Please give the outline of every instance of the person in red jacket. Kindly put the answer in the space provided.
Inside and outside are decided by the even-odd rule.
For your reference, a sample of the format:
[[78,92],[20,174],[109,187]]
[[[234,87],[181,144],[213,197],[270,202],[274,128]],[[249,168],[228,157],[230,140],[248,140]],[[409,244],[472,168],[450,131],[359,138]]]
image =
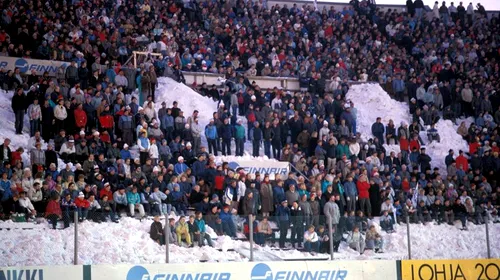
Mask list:
[[361,174],[357,182],[358,198],[360,206],[360,210],[364,212],[368,217],[371,217],[371,206],[369,194],[370,185],[367,178],[366,174]]
[[86,220],[88,212],[90,205],[89,201],[85,199],[85,196],[83,192],[79,192],[79,194],[77,198],[75,200],[75,205],[77,208],[79,220],[80,221]]
[[469,144],[469,153],[471,156],[475,153],[477,152],[481,145],[482,144],[478,141],[480,140],[476,138],[474,141]]
[[416,151],[420,150],[420,144],[419,139],[417,134],[415,134],[409,144],[410,146],[410,151],[413,151],[415,147],[418,150]]
[[406,137],[405,135],[402,135],[399,140],[400,148],[402,155],[403,158],[407,158],[410,151],[410,146],[409,141]]
[[99,194],[99,198],[102,200],[105,195],[109,197],[107,198],[112,198],[113,196],[113,192],[111,191],[111,187],[110,183],[106,182],[104,185],[104,186],[103,190],[102,188]]
[[76,126],[79,129],[77,130],[85,129],[87,122],[87,117],[86,113],[83,109],[83,105],[81,104],[79,104],[75,110],[74,113],[75,120]]
[[460,168],[461,165],[462,169],[463,170],[467,173],[469,168],[468,163],[468,159],[463,155],[463,151],[461,149],[459,152],[459,155],[455,160],[457,168]]
[[[56,194],[56,195],[52,197],[52,199],[48,202],[45,213],[45,217],[51,221],[54,230],[55,229],[56,229],[58,219],[62,219],[62,212],[60,206],[60,199],[59,195]],[[69,225],[69,220],[64,220],[64,224],[65,228],[70,226]]]
[[113,142],[113,131],[114,119],[110,111],[110,107],[107,104],[103,112],[100,114],[99,119],[100,124],[102,132],[103,131],[108,131],[108,132]]

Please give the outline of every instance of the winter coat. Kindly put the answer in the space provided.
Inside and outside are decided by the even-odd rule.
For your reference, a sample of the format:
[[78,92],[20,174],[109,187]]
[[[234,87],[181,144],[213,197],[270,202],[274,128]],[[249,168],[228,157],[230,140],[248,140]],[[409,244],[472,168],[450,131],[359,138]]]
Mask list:
[[262,183],[260,187],[261,207],[261,211],[264,212],[271,212],[274,210],[273,197],[273,189],[270,183]]
[[328,218],[332,219],[332,223],[333,225],[337,225],[339,223],[340,217],[340,212],[337,203],[330,201],[326,203],[323,210],[325,216]]
[[360,199],[369,199],[370,197],[369,193],[370,185],[367,181],[363,182],[362,181],[358,181],[357,184],[357,189],[359,196]]

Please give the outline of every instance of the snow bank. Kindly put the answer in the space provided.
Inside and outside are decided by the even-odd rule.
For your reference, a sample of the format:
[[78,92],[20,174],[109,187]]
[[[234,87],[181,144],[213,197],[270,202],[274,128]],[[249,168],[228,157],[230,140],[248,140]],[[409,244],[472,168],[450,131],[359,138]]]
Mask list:
[[452,149],[455,151],[455,155],[458,155],[459,150],[468,151],[468,147],[467,143],[456,131],[456,127],[452,121],[440,119],[436,124],[436,129],[438,130],[441,140],[440,142],[434,141],[429,144],[428,141],[427,136],[425,131],[421,131],[420,135],[423,141],[426,145],[426,152],[432,159],[431,163],[432,167],[436,167],[440,168],[441,173],[447,174],[445,173],[446,167],[444,159],[448,154],[449,150]]
[[[382,123],[386,126],[389,120],[393,120],[397,129],[402,121],[410,123],[410,116],[408,106],[406,103],[393,100],[378,84],[362,84],[358,85],[353,85],[349,90],[346,98],[353,101],[357,110],[357,129],[361,134],[363,140],[374,137],[371,132],[371,127],[377,117],[382,117]],[[429,144],[428,141],[426,131],[422,131],[420,135],[426,148],[426,152],[432,159],[431,166],[440,168],[442,173],[446,168],[444,160],[450,148],[454,150],[456,155],[459,150],[468,150],[467,144],[456,131],[457,126],[449,120],[441,119],[435,124],[441,138],[441,143],[434,142]],[[400,152],[399,145],[390,145],[384,144],[388,155],[391,151]],[[471,119],[460,120],[470,124]]]
[[[130,218],[122,218],[119,224],[109,223],[98,224],[90,222],[84,222],[79,225],[79,264],[148,264],[165,262],[165,246],[160,246],[149,238],[150,219],[141,221]],[[0,240],[0,262],[5,266],[54,265],[71,264],[73,256],[73,226],[64,230],[51,230],[46,223],[32,226],[33,230],[14,229],[9,231],[4,231]],[[460,231],[457,226],[439,225],[411,225],[412,257],[416,259],[443,259],[450,258],[457,259],[486,258],[486,244],[485,227],[468,224],[469,231]],[[174,263],[196,263],[200,261],[217,262],[240,261],[248,261],[249,251],[249,242],[236,241],[224,236],[214,241],[215,249],[208,246],[189,248],[170,245],[170,261]],[[371,259],[407,259],[406,225],[396,226],[396,232],[392,234],[381,233],[384,239],[385,253],[379,254],[367,250],[362,256],[342,243],[338,253],[334,254],[335,259],[356,259],[360,260]],[[306,253],[294,250],[282,251],[256,245],[254,253],[255,261],[270,261],[274,260],[312,257]],[[500,239],[491,237],[491,250],[493,259],[500,257]],[[8,222],[0,222],[0,228],[11,227],[20,227],[27,224]],[[490,224],[490,233],[500,232],[500,224]],[[377,218],[373,221],[378,224]]]
[[[165,263],[165,246],[160,246],[149,238],[149,228],[152,221],[148,220],[141,221],[130,218],[122,218],[119,224],[111,223],[105,223],[99,224],[91,222],[86,222],[79,224],[79,264],[115,264],[128,263],[132,264]],[[34,225],[35,230],[17,230],[5,231],[0,242],[0,263],[6,266],[33,265],[50,265],[71,264],[73,260],[74,226],[61,230],[50,230],[47,224]],[[223,239],[224,243],[215,242],[215,249],[207,246],[200,248],[188,248],[170,245],[170,262],[175,263],[186,263],[204,261],[242,261],[242,257],[234,251],[228,252],[226,248],[234,248],[231,242],[238,243],[229,239]],[[18,225],[10,222],[0,222],[1,227]],[[217,248],[223,249],[220,252]]]
[[[184,84],[176,82],[170,78],[162,77],[158,79],[158,87],[156,93],[156,109],[161,108],[161,103],[165,100],[167,107],[171,107],[174,101],[178,101],[178,106],[184,113],[186,119],[191,116],[194,110],[199,110],[199,124],[203,129],[209,122],[212,117],[214,112],[217,111],[217,102],[213,101],[213,99],[205,97],[196,92],[192,89]],[[204,138],[203,134],[202,138]]]
[[23,131],[23,135],[15,135],[15,118],[14,113],[11,106],[11,102],[13,94],[13,91],[8,91],[0,90],[0,117],[2,120],[2,128],[0,131],[0,138],[1,144],[3,144],[3,140],[8,137],[11,141],[11,149],[16,150],[19,146],[24,148],[27,146],[29,138],[29,123],[28,118],[25,117]]
[[373,137],[371,130],[371,125],[375,122],[377,117],[381,117],[384,127],[392,118],[397,128],[402,121],[409,123],[410,118],[408,106],[406,103],[395,101],[381,88],[379,84],[360,84],[358,85],[353,85],[349,90],[346,96],[346,98],[354,103],[354,107],[357,108],[357,132],[360,132],[363,140],[366,140]]

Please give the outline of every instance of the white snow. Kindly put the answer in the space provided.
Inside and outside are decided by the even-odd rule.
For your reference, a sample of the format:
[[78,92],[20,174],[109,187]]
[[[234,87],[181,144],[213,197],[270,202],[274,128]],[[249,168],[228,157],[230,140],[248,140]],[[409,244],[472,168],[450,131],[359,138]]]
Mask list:
[[431,164],[433,168],[438,167],[442,174],[446,169],[444,158],[447,156],[450,149],[454,149],[455,155],[458,155],[459,150],[468,151],[468,147],[467,143],[457,132],[455,124],[452,121],[440,119],[435,126],[439,133],[441,142],[433,141],[432,143],[428,143],[428,139],[425,131],[421,131],[420,135],[426,147],[426,153],[432,158]]
[[[370,130],[377,117],[382,117],[382,123],[386,126],[391,118],[394,122],[397,129],[401,122],[411,123],[408,106],[406,103],[393,100],[378,84],[361,84],[359,85],[354,85],[349,89],[346,98],[352,100],[357,110],[357,131],[359,131],[363,140],[374,137]],[[426,152],[432,159],[431,164],[433,168],[438,167],[441,171],[446,170],[444,159],[450,149],[453,149],[457,155],[459,150],[468,150],[466,141],[456,132],[457,126],[449,120],[440,119],[436,124],[436,128],[438,131],[441,139],[440,143],[434,142],[429,144],[426,132],[425,130],[421,131],[420,135],[424,145],[426,146]],[[399,145],[390,145],[384,144],[387,154],[392,151],[397,153],[400,152]],[[470,125],[471,119],[458,120],[458,122],[465,121]]]
[[29,138],[29,123],[28,118],[25,118],[23,130],[23,135],[16,135],[14,126],[15,122],[15,118],[14,113],[11,106],[11,102],[13,94],[13,91],[8,91],[0,90],[0,118],[2,121],[2,128],[0,132],[1,143],[3,144],[3,140],[8,137],[11,141],[11,149],[14,150],[20,147],[26,148]]
[[[199,124],[203,130],[213,116],[213,113],[217,111],[217,102],[213,101],[213,99],[203,96],[184,84],[176,82],[170,78],[162,77],[158,79],[158,87],[156,91],[156,100],[155,105],[157,110],[161,108],[161,103],[165,101],[168,108],[172,107],[174,101],[178,101],[178,106],[184,113],[186,119],[191,116],[194,110],[198,110],[199,112],[198,116],[199,120]],[[202,142],[207,143],[203,132],[202,133]]]
[[[165,246],[158,245],[149,238],[150,219],[141,221],[124,217],[119,224],[86,222],[79,224],[79,264],[165,263]],[[14,228],[10,231],[2,230],[0,241],[0,263],[7,266],[72,264],[73,258],[74,226],[64,230],[51,230],[47,224],[19,224],[8,221],[0,223],[0,228]],[[469,224],[469,231],[460,231],[457,226],[430,225],[411,225],[413,259],[465,258],[486,258],[485,227]],[[381,117],[385,125],[391,118],[398,127],[401,121],[409,121],[409,114],[406,104],[392,100],[378,84],[353,85],[346,97],[353,101],[358,111],[358,129],[364,139],[371,138],[371,126],[377,117]],[[215,242],[215,248],[205,247],[186,248],[170,245],[170,260],[174,263],[186,263],[204,261],[216,262],[237,261],[248,261],[249,251],[249,243],[245,241],[236,241],[226,237],[219,237]],[[178,101],[187,118],[195,109],[199,110],[200,125],[204,127],[209,121],[217,105],[213,100],[203,97],[191,89],[168,78],[159,78],[157,106],[164,100],[169,108],[173,101]],[[408,259],[407,251],[406,226],[396,226],[396,233],[390,234],[382,233],[385,241],[385,253],[379,254],[369,251],[361,256],[342,242],[339,253],[334,254],[336,259]],[[441,143],[427,144],[428,152],[433,159],[433,166],[441,167],[448,149],[466,149],[465,143],[456,132],[456,126],[449,121],[439,121],[437,127],[441,136]],[[0,117],[4,119],[4,126],[0,133],[2,140],[6,137],[11,138],[13,147],[26,146],[28,139],[28,123],[26,122],[23,136],[14,135],[14,115],[10,106],[12,92],[0,91]],[[263,261],[312,257],[306,253],[294,250],[284,251],[274,250],[267,246],[262,247],[255,245],[254,257],[256,261]],[[500,242],[493,233],[500,232],[500,224],[490,224],[492,257],[496,258],[500,257]],[[219,160],[227,161],[232,159],[255,160],[270,160],[264,157],[254,158],[247,154],[243,157],[220,157]],[[31,226],[32,230],[14,229]],[[397,145],[385,148],[398,150]],[[317,255],[320,259],[326,255]],[[244,148],[249,151],[247,144]],[[427,142],[426,136],[422,139]]]
[[[90,222],[79,223],[79,249],[78,260],[80,264],[128,264],[165,263],[165,246],[160,246],[149,238],[150,219],[141,221],[130,218],[123,218],[119,224],[109,223],[98,224]],[[47,223],[33,225],[34,230],[13,229],[9,231],[2,231],[0,242],[0,262],[6,266],[51,265],[71,264],[73,262],[74,226],[64,230],[50,230]],[[412,255],[413,259],[443,259],[486,258],[486,243],[485,226],[468,225],[469,231],[458,230],[458,221],[456,226],[440,225],[411,225]],[[245,241],[236,241],[224,236],[214,242],[215,248],[209,246],[189,248],[170,245],[170,262],[175,263],[195,263],[201,261],[217,262],[240,261],[248,261],[249,253],[249,243]],[[335,259],[356,259],[360,260],[371,259],[407,259],[406,225],[396,226],[396,232],[392,234],[382,233],[385,243],[385,252],[380,255],[368,250],[362,256],[342,243],[338,253],[333,254]],[[255,261],[271,261],[275,260],[313,258],[313,256],[296,250],[282,251],[255,245],[254,255]],[[493,259],[500,257],[500,242],[493,233],[500,231],[500,224],[490,224],[491,250]],[[22,227],[26,225],[9,222],[0,222],[0,228],[11,228]],[[325,258],[329,255],[319,254],[315,258]]]
[[410,116],[408,106],[406,103],[396,101],[393,99],[381,88],[379,84],[366,84],[353,85],[349,90],[345,98],[354,102],[354,107],[357,108],[357,132],[360,132],[363,140],[366,140],[373,137],[371,130],[371,125],[375,122],[377,117],[381,117],[383,123],[385,127],[391,119],[398,128],[402,120],[407,123],[410,123]]

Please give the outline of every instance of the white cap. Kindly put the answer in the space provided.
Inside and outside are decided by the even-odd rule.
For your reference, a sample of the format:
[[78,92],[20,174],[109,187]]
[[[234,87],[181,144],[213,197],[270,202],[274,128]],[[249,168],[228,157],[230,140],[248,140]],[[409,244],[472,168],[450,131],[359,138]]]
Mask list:
[[191,142],[187,142],[186,146],[189,147],[193,146],[192,145]]
[[178,159],[178,161],[182,161],[185,159],[181,156],[179,156]]
[[129,145],[125,143],[123,146],[124,150],[125,149],[129,147]]

